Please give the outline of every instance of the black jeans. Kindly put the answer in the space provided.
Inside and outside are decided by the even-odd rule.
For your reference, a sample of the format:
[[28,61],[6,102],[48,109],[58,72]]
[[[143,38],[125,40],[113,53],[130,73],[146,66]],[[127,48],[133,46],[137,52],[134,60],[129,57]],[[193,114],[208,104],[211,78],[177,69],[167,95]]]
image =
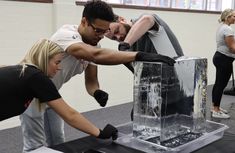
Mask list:
[[234,58],[230,57],[227,56],[219,52],[216,52],[213,57],[213,64],[215,65],[216,69],[216,76],[215,83],[212,90],[212,101],[214,104],[214,106],[218,106],[219,108],[221,100],[223,92],[225,88],[226,87],[231,75],[232,71]]

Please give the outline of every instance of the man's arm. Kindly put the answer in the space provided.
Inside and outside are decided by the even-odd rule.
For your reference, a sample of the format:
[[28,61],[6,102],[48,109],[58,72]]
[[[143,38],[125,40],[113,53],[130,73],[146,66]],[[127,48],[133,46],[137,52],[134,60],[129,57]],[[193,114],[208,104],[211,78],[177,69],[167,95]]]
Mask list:
[[81,42],[80,43],[76,43],[68,47],[66,50],[68,53],[78,59],[83,59],[89,61],[91,61],[97,64],[109,65],[113,65],[126,63],[135,61],[139,61],[158,62],[163,62],[172,65],[176,62],[172,59],[166,56],[141,52],[129,52],[131,51],[119,52],[114,50],[102,48],[95,47]]
[[133,24],[124,41],[124,42],[129,43],[130,47],[132,45],[140,38],[149,30],[154,26],[155,22],[155,18],[151,15],[144,15],[139,19],[138,20],[138,21]]
[[99,89],[99,84],[97,74],[97,66],[95,65],[89,64],[85,71],[85,83],[86,89],[89,94],[89,95],[93,96],[95,91]]
[[76,43],[69,46],[66,50],[68,53],[78,59],[83,59],[89,61],[91,61],[97,64],[110,65],[122,64],[123,63],[135,61],[137,52],[119,52],[111,49],[101,48],[96,47],[80,42],[81,43]]
[[93,96],[100,105],[101,106],[103,107],[106,106],[108,99],[108,95],[109,97],[108,93],[107,93],[99,88],[99,84],[97,74],[97,66],[95,65],[89,64],[85,71],[85,83],[87,91],[91,96]]

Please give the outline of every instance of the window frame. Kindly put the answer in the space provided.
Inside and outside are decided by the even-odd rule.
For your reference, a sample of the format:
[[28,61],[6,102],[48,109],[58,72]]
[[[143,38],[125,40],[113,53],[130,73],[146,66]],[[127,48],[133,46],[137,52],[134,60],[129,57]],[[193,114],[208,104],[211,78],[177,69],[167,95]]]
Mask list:
[[[186,9],[174,8],[168,8],[160,7],[146,6],[132,5],[124,4],[126,5],[120,4],[108,3],[114,8],[119,8],[130,9],[134,9],[151,10],[164,11],[181,12],[196,13],[213,14],[221,14],[221,11],[217,11],[203,10]],[[86,1],[75,1],[76,6],[77,5],[81,5],[82,6],[86,4]]]
[[53,3],[53,0],[10,0],[13,1],[26,2],[31,2],[44,3]]

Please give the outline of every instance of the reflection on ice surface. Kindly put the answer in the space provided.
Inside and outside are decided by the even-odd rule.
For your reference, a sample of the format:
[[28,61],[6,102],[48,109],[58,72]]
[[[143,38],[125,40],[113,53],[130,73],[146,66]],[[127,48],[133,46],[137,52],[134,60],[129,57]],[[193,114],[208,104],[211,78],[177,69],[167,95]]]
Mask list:
[[168,140],[172,140],[174,138],[181,138],[178,136],[184,136],[201,133],[205,132],[205,117],[207,76],[207,60],[204,58],[192,58],[182,57],[177,59],[174,66],[170,66],[161,63],[141,62],[136,62],[134,65],[135,70],[134,81],[134,109],[133,132],[133,136],[145,140],[151,140],[155,139],[154,142],[159,144]]

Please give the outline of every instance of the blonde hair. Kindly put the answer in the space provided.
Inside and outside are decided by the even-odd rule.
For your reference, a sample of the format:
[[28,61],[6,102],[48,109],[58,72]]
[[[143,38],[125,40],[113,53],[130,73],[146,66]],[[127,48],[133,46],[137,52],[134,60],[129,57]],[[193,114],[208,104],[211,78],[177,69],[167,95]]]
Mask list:
[[229,8],[227,9],[226,9],[222,12],[220,17],[218,21],[220,22],[218,23],[225,22],[228,18],[228,16],[229,18],[232,14],[234,10]]
[[[53,42],[49,40],[45,39],[40,39],[42,40],[37,41],[27,53],[23,60],[19,63],[24,66],[23,67],[20,76],[24,75],[24,72],[27,66],[27,65],[31,65],[35,66],[43,72],[44,72],[45,75],[49,75],[47,73],[48,64],[49,60],[59,53],[63,53],[63,49],[60,46]],[[39,111],[46,108],[46,104],[44,103],[40,103],[38,99],[35,100],[37,103]]]
[[21,74],[23,74],[25,69],[28,66],[26,65],[31,65],[35,66],[47,75],[47,71],[48,63],[51,58],[57,54],[62,53],[63,51],[63,50],[60,46],[53,42],[49,40],[45,39],[40,39],[42,40],[37,41],[27,53],[23,60],[19,63],[23,65],[23,68]]

